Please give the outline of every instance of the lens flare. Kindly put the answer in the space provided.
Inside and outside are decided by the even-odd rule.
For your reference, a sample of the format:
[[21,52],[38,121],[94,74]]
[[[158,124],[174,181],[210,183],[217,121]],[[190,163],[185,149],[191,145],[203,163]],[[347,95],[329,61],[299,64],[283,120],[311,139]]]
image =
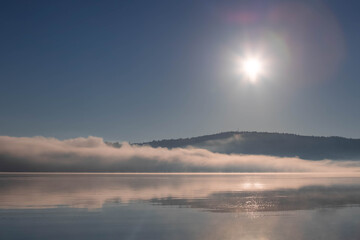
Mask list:
[[241,71],[245,77],[253,82],[255,82],[263,73],[263,63],[261,60],[261,59],[254,57],[247,57],[241,61]]

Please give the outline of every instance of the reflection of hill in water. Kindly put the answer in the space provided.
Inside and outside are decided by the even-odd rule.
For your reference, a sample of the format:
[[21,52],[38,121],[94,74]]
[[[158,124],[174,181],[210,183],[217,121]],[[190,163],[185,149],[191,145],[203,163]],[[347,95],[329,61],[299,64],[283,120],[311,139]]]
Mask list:
[[255,191],[233,192],[222,192],[214,193],[205,198],[190,199],[172,198],[153,199],[150,201],[154,204],[179,206],[180,207],[200,208],[213,212],[245,212],[280,211],[303,210],[322,208],[331,208],[358,205],[360,204],[360,186],[351,186],[353,187],[339,185],[331,187],[314,186],[297,189],[285,189],[273,191]]
[[[351,139],[339,137],[325,137],[303,136],[292,134],[269,133],[253,132],[226,132],[222,133],[190,138],[162,140],[143,143],[139,145],[149,145],[153,147],[164,147],[168,148],[185,147],[195,147],[204,148],[214,152],[268,155],[286,157],[293,157],[297,156],[301,158],[314,160],[329,159],[340,160],[344,159],[351,160],[360,160],[360,139]],[[119,146],[119,143],[113,143],[112,146]]]
[[0,174],[0,209],[49,208],[56,208],[60,206],[65,206],[75,208],[86,208],[90,209],[101,208],[107,203],[126,204],[133,202],[141,202],[164,205],[197,208],[220,212],[280,211],[329,207],[335,207],[360,204],[360,173],[330,174],[320,174],[316,173],[298,174],[292,174]]

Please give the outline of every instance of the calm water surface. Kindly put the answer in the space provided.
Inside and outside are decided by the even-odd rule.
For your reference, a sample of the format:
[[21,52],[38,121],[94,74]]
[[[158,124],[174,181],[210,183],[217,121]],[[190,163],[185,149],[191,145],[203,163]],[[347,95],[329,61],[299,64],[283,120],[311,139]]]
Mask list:
[[360,239],[360,174],[0,174],[0,239],[216,239]]

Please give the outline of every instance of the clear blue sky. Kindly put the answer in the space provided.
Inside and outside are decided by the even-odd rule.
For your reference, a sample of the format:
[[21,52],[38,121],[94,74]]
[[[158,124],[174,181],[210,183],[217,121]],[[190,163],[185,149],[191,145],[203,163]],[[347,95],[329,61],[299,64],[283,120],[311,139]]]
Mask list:
[[[355,1],[170,1],[172,0],[133,1],[0,1],[0,135],[19,136],[42,136],[64,138],[93,135],[109,140],[143,141],[156,139],[194,136],[232,130],[287,132],[310,135],[336,135],[360,138],[360,57],[359,4]],[[255,84],[248,82],[238,74],[234,73],[235,59],[250,49],[263,52],[271,67]]]

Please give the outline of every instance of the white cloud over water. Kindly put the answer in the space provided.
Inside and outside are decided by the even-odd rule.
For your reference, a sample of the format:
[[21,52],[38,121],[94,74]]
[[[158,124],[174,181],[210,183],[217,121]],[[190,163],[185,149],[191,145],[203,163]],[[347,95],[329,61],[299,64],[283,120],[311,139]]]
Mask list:
[[130,145],[124,142],[120,148],[115,148],[107,145],[102,138],[94,137],[59,140],[54,138],[36,137],[18,137],[0,136],[0,171],[49,171],[94,172],[335,172],[360,171],[358,162],[338,162],[329,160],[317,161],[311,161],[294,158],[286,158],[258,155],[247,155],[214,153],[205,149],[189,148],[176,148],[172,149]]

